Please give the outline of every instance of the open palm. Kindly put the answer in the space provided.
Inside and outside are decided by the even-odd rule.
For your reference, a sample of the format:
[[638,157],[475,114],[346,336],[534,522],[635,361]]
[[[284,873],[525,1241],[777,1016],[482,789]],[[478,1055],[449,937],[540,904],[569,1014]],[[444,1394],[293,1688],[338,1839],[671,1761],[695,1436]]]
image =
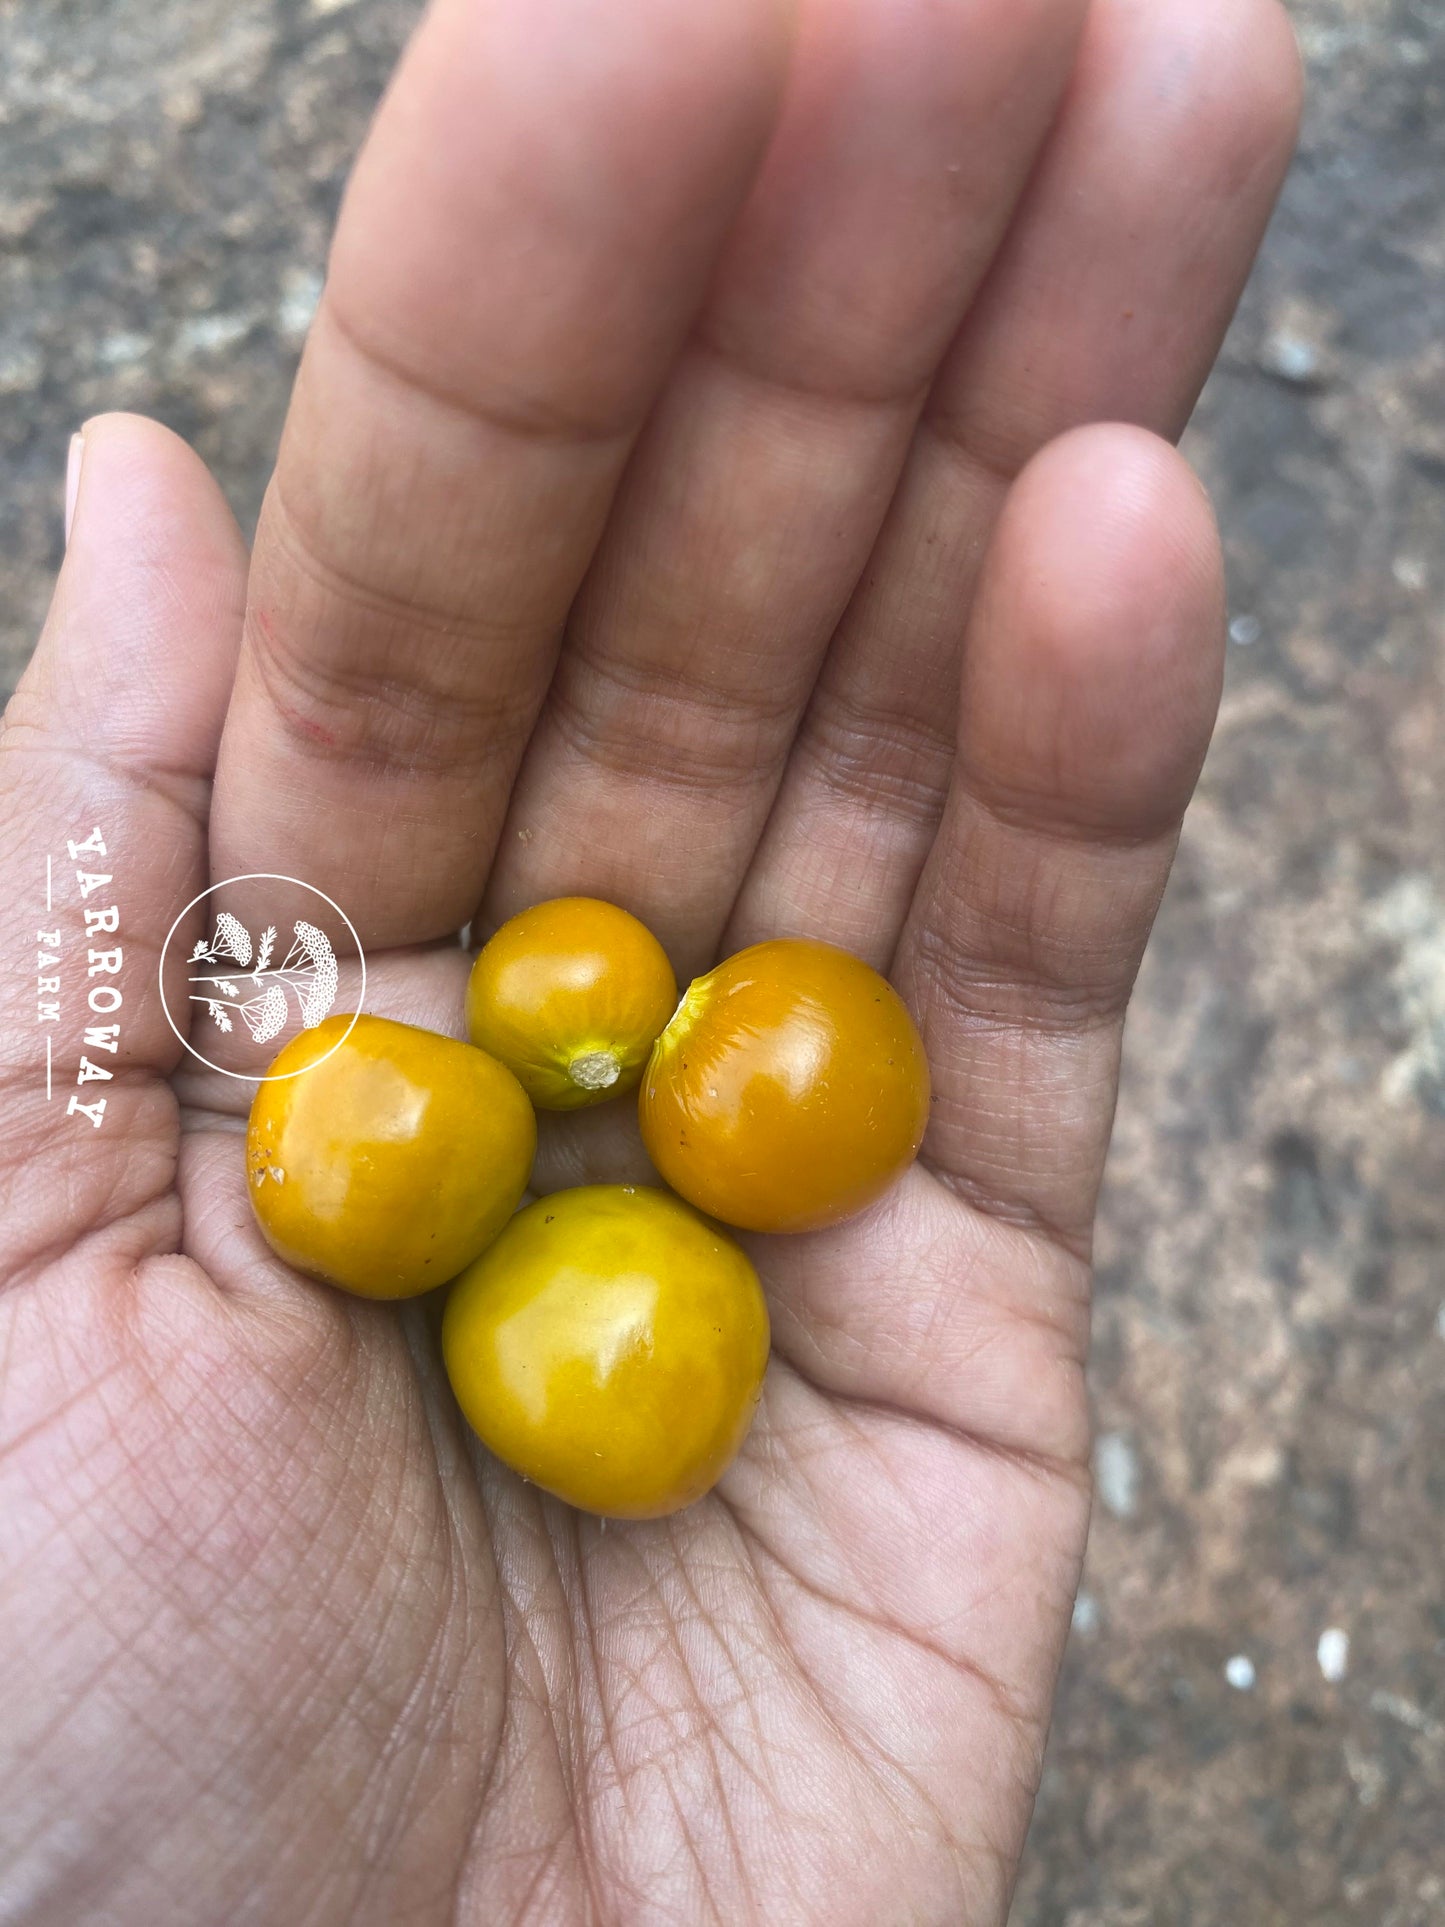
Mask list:
[[[99,1127],[46,1096],[27,992],[4,991],[6,1274],[0,1320],[0,1909],[6,1922],[209,1923],[996,1923],[1007,1913],[1087,1523],[1087,1253],[1126,998],[1213,715],[1222,596],[1208,505],[1171,448],[1242,281],[1293,135],[1295,71],[1287,30],[1266,1],[804,0],[795,29],[772,0],[438,1],[411,49],[357,168],[251,566],[213,482],[165,430],[117,416],[87,426],[70,545],[50,621],[3,737],[5,915],[23,955],[49,857],[101,826],[124,952],[122,1045]],[[604,1528],[523,1486],[468,1439],[437,1367],[435,1308],[360,1305],[284,1271],[250,1224],[239,1139],[244,1101],[184,1070],[154,993],[155,945],[208,875],[299,874],[344,904],[372,959],[369,1009],[460,1029],[464,927],[564,891],[613,897],[658,931],[683,976],[762,934],[818,934],[888,968],[923,1026],[937,1097],[921,1165],[862,1220],[810,1238],[751,1241],[773,1309],[775,1353],[756,1427],[716,1494],[673,1520]],[[539,1187],[642,1169],[625,1103],[543,1138]],[[72,864],[54,869],[71,1040],[78,1045],[87,945]]]

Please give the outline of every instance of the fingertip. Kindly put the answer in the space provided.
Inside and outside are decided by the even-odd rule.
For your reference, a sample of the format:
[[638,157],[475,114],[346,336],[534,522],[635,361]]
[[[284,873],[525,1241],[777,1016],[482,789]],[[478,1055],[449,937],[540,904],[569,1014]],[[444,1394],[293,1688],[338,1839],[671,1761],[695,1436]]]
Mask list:
[[1298,138],[1305,94],[1305,71],[1298,38],[1291,16],[1280,0],[1231,0],[1220,8],[1222,96],[1231,100],[1236,148],[1245,160],[1252,157],[1276,186],[1288,166]]
[[[1171,609],[1186,603],[1193,611],[1213,600],[1222,602],[1222,563],[1217,524],[1208,493],[1189,463],[1170,442],[1132,423],[1101,423],[1070,430],[1040,451],[1023,470],[1008,498],[999,532],[1000,541],[1008,541],[1013,523],[1023,524],[1031,542],[1037,539],[1037,524],[1048,525],[1049,557],[1040,555],[1040,583],[1068,572],[1074,616],[1083,630],[1093,630],[1094,653],[1108,646],[1104,610],[1119,612],[1121,596]],[[1116,632],[1118,647],[1131,649],[1130,637]]]
[[1280,0],[1259,0],[1268,8],[1271,58],[1267,71],[1275,84],[1277,115],[1282,131],[1287,134],[1291,151],[1297,138],[1307,96],[1307,77],[1302,48],[1292,16]]
[[169,552],[178,533],[191,544],[200,543],[219,567],[246,566],[245,542],[220,488],[199,454],[178,434],[154,418],[113,410],[87,418],[73,437],[68,479],[67,537],[90,545],[118,540],[138,544],[138,560]]
[[1125,82],[1134,109],[1173,124],[1179,136],[1216,156],[1218,185],[1240,189],[1262,168],[1276,181],[1286,166],[1297,136],[1303,89],[1302,64],[1292,22],[1280,0],[1216,0],[1206,9],[1191,0],[1158,0],[1142,9],[1131,0],[1094,0],[1083,57]]
[[1174,447],[1137,426],[1108,424],[1073,430],[1030,461],[1012,490],[994,537],[965,657],[962,735],[974,787],[992,792],[1001,805],[1068,832],[1144,838],[1170,830],[1186,804],[1207,747],[1222,679],[1224,616],[1223,568],[1215,519],[1204,488]]
[[221,490],[199,456],[173,431],[146,417],[116,412],[90,417],[73,438],[66,471],[67,548],[45,629],[22,687],[24,701],[37,703],[49,728],[125,759],[144,763],[162,741],[174,746],[178,761],[204,769],[214,752],[232,676],[245,594],[246,546]]

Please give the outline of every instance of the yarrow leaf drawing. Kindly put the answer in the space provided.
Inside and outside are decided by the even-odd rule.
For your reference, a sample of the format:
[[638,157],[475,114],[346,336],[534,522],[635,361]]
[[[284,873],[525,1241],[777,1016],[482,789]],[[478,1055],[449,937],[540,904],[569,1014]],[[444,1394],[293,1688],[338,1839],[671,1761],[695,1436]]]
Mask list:
[[237,1013],[256,1042],[266,1043],[280,1034],[290,1018],[292,1001],[303,1028],[314,1028],[330,1013],[338,990],[338,968],[333,948],[325,932],[303,919],[293,923],[293,942],[279,964],[272,964],[277,931],[274,925],[267,926],[254,947],[249,930],[230,912],[220,911],[210,940],[197,941],[188,961],[245,966],[254,964],[243,978],[234,969],[191,973],[191,1002],[204,1004],[213,1022],[224,1032],[232,1032]]

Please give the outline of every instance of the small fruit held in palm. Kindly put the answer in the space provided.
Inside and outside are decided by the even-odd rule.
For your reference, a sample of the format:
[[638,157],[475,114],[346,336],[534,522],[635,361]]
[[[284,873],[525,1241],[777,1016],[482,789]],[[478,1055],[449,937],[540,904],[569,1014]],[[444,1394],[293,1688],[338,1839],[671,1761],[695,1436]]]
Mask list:
[[448,1281],[472,1261],[508,1222],[528,1183],[536,1145],[535,1117],[520,1084],[503,1065],[469,1044],[379,1017],[337,1015],[291,1040],[272,1062],[253,1102],[247,1133],[247,1187],[259,1226],[274,1251],[294,1268],[369,1299],[409,1298]]
[[834,945],[781,938],[744,949],[692,984],[655,1046],[640,1090],[640,1120],[645,1147],[666,1183],[701,1210],[731,1225],[762,1232],[803,1232],[840,1222],[878,1198],[913,1161],[922,1140],[929,1112],[929,1075],[923,1044],[907,1008],[886,980],[863,961]]
[[519,1213],[451,1288],[441,1337],[448,1375],[463,1413],[487,1446],[512,1469],[572,1505],[609,1517],[646,1518],[670,1513],[699,1499],[721,1476],[743,1441],[759,1397],[768,1356],[770,1324],[757,1274],[738,1244],[686,1204],[662,1190],[602,1184],[553,1193]]
[[538,1108],[571,1111],[635,1089],[654,1042],[677,1006],[677,981],[662,945],[638,919],[616,905],[596,899],[570,896],[538,904],[505,922],[478,954],[467,988],[467,1020],[472,1041],[510,1067]]

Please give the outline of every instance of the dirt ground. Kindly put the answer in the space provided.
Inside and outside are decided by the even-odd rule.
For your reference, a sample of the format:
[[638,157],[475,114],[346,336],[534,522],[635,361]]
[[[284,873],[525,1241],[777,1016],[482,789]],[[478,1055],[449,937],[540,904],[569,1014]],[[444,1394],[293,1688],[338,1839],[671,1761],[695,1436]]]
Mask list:
[[[1040,1803],[1014,1910],[1015,1927],[1409,1927],[1445,1922],[1445,550],[1445,9],[1440,0],[1296,0],[1312,93],[1302,153],[1246,301],[1186,443],[1217,497],[1231,567],[1232,645],[1221,723],[1131,1019],[1122,1101],[1102,1220],[1094,1381],[1100,1432],[1096,1520]],[[384,0],[0,0],[6,55],[0,79],[0,419],[0,674],[8,686],[26,656],[59,558],[61,473],[70,430],[90,411],[123,405],[158,414],[198,444],[248,521],[262,491],[344,171],[413,9]]]

